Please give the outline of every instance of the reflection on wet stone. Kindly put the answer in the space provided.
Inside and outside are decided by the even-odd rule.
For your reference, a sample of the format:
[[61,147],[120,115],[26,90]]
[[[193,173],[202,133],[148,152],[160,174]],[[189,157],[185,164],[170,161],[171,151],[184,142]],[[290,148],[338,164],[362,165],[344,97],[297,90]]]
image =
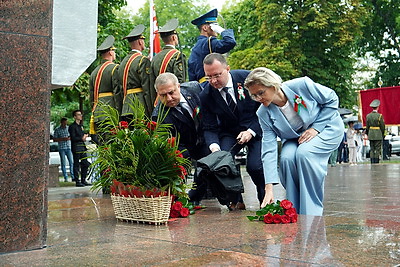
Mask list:
[[[32,262],[39,262],[43,265],[51,265],[56,261],[61,264],[96,265],[100,262],[104,265],[177,266],[311,266],[394,266],[400,262],[400,179],[392,173],[399,173],[400,164],[384,164],[376,166],[360,165],[351,168],[345,165],[329,168],[325,188],[325,212],[323,217],[299,215],[298,223],[281,225],[268,225],[258,221],[252,222],[247,220],[246,215],[251,215],[258,207],[254,186],[249,177],[242,168],[245,190],[244,199],[249,210],[230,212],[213,199],[202,201],[208,207],[187,218],[181,218],[169,221],[167,225],[156,226],[147,224],[116,221],[111,204],[109,195],[97,195],[85,188],[49,189],[49,214],[48,249],[29,252],[0,255],[0,262],[11,265],[26,265]],[[277,199],[284,199],[284,190],[277,188]]]

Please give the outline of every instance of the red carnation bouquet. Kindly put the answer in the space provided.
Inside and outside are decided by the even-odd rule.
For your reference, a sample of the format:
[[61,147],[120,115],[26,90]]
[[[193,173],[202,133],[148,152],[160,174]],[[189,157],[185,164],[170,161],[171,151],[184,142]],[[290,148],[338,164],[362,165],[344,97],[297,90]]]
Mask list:
[[192,204],[194,203],[189,202],[187,198],[179,198],[172,202],[170,213],[170,218],[187,217],[195,213],[196,210],[202,209],[205,207],[201,206],[196,206]]
[[286,199],[281,201],[277,200],[275,203],[268,204],[263,208],[257,211],[255,216],[246,216],[251,221],[257,220],[262,221],[268,224],[278,224],[283,223],[281,224],[293,223],[297,222],[298,216],[296,210],[293,206],[293,203]]

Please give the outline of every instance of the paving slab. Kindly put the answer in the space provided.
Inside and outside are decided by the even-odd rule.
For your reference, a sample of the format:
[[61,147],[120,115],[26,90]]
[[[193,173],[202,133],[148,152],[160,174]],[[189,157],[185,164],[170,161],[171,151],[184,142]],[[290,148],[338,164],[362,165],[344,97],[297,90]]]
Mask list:
[[[362,164],[355,166],[342,164],[335,167],[329,167],[325,185],[325,205],[324,216],[313,216],[299,215],[299,221],[293,224],[269,225],[259,222],[250,222],[245,215],[253,215],[258,208],[255,188],[246,172],[242,169],[245,191],[244,198],[247,210],[230,212],[213,198],[202,201],[208,207],[187,218],[172,219],[165,225],[156,226],[141,223],[123,222],[115,219],[109,195],[92,192],[88,188],[62,187],[49,189],[48,235],[46,249],[0,254],[0,266],[397,266],[400,262],[400,164],[382,164],[376,165]],[[276,186],[276,199],[283,199],[286,191],[280,186]]]

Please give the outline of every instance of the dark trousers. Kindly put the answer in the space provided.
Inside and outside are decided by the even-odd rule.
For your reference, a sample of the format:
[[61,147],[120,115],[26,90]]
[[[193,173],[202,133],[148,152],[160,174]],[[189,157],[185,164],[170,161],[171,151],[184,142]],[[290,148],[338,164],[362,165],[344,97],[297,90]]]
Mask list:
[[[236,135],[225,135],[220,138],[220,144],[221,150],[228,151],[234,156],[246,145],[248,149],[246,169],[256,187],[257,191],[257,197],[261,205],[265,195],[265,181],[263,172],[263,168],[261,160],[261,140],[257,139],[253,137],[248,143],[241,145],[237,144]],[[240,195],[239,201],[242,200]]]
[[370,158],[379,159],[380,153],[381,155],[382,145],[382,140],[370,140]]
[[73,152],[73,160],[74,158],[73,171],[74,177],[77,183],[78,181],[79,183],[79,171],[81,174],[81,181],[83,184],[86,180],[87,173],[89,168],[90,164],[86,158],[87,156],[85,152]]

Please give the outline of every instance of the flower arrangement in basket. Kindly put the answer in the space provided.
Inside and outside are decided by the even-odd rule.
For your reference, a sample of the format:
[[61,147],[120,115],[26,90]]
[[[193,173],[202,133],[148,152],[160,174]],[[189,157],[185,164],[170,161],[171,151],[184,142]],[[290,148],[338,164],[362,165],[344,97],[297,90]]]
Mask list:
[[246,216],[251,221],[257,220],[262,221],[268,224],[278,224],[282,223],[284,224],[297,222],[298,216],[296,210],[293,206],[292,202],[286,199],[281,201],[277,200],[276,202],[268,204],[263,208],[257,211],[255,216]]
[[[117,218],[121,219],[148,222],[163,223],[168,220],[173,196],[187,198],[185,178],[187,174],[186,170],[190,165],[190,161],[184,158],[178,148],[178,139],[172,137],[168,129],[169,125],[153,122],[145,116],[144,108],[137,98],[131,105],[133,113],[128,115],[132,118],[129,123],[125,121],[119,121],[119,112],[109,105],[102,105],[103,115],[107,119],[103,120],[97,130],[101,139],[96,151],[96,158],[93,164],[94,170],[101,174],[100,178],[94,182],[93,189],[110,188],[112,201]],[[159,116],[161,121],[164,116]]]

